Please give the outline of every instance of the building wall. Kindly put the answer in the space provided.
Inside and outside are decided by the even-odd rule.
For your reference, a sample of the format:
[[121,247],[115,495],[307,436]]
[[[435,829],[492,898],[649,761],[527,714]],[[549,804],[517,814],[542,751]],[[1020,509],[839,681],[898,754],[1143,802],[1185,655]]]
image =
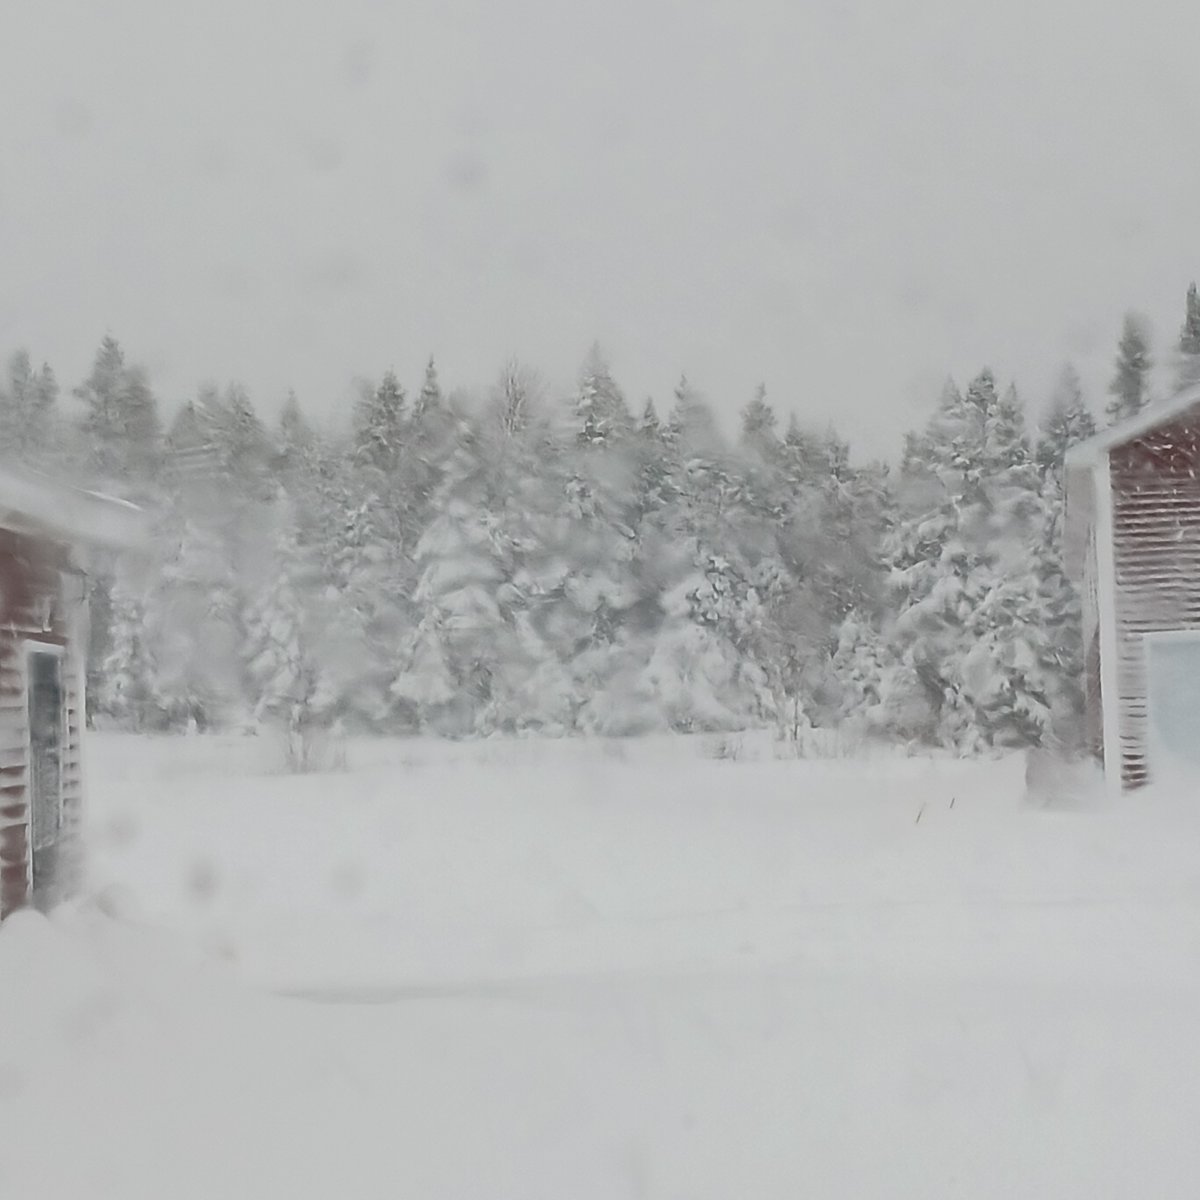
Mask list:
[[29,774],[29,738],[25,646],[31,640],[63,648],[63,679],[66,719],[63,747],[63,818],[56,875],[56,891],[70,891],[81,868],[81,743],[83,708],[80,661],[83,608],[82,580],[72,568],[66,548],[26,533],[0,528],[0,917],[29,902],[30,853],[28,788]]
[[1137,788],[1151,776],[1147,750],[1147,683],[1143,636],[1150,632],[1200,629],[1200,414],[1194,412],[1110,452],[1110,477],[1112,486],[1117,638],[1118,713],[1122,785]]
[[1086,750],[1097,759],[1103,762],[1103,713],[1101,684],[1098,579],[1095,524],[1091,525],[1084,557],[1080,596],[1081,608],[1082,641],[1084,652],[1084,731]]

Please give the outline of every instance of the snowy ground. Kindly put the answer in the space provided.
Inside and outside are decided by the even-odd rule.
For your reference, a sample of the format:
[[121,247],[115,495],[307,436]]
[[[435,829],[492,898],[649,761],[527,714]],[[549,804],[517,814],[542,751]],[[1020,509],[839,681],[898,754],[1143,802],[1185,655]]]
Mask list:
[[535,1198],[984,1197],[1193,1197],[1200,1174],[1200,805],[1185,791],[1072,809],[1023,805],[1023,764],[777,762],[707,760],[700,742],[352,746],[349,772],[293,779],[272,772],[254,741],[108,739],[91,741],[93,901],[51,920],[21,915],[0,933],[0,1197],[389,1197]]

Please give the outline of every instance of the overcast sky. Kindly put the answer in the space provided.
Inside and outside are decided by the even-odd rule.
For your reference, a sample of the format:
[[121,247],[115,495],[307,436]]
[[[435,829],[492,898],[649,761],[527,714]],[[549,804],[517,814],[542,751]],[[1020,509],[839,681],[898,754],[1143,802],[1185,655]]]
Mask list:
[[345,403],[352,377],[394,367],[410,387],[433,351],[448,385],[485,386],[508,355],[520,355],[565,390],[593,339],[602,343],[631,402],[653,393],[664,410],[682,369],[730,418],[762,379],[776,405],[818,425],[833,420],[862,453],[894,454],[902,431],[922,421],[948,372],[964,380],[986,363],[1040,404],[1064,358],[1074,359],[1100,408],[1123,311],[1135,306],[1152,319],[1160,352],[1176,338],[1187,283],[1200,272],[1200,103],[1195,82],[1200,11],[1195,5],[1075,2],[842,4],[829,0],[215,0],[186,5],[166,0],[0,0],[0,350],[24,346],[74,385],[106,331],[149,367],[164,402],[173,407],[205,378],[243,380],[263,412],[274,413],[290,386],[314,414]]

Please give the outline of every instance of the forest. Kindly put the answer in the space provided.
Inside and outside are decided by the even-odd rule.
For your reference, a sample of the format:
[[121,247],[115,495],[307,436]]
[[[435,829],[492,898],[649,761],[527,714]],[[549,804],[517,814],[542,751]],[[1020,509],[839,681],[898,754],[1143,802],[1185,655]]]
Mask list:
[[[1098,424],[1071,366],[1031,419],[1023,396],[984,369],[962,387],[948,381],[924,427],[907,434],[899,463],[858,463],[838,433],[777,412],[764,386],[750,394],[731,437],[702,391],[683,376],[668,403],[628,402],[599,348],[587,354],[572,396],[552,396],[534,370],[512,359],[485,392],[444,391],[433,359],[411,391],[390,371],[361,387],[352,411],[314,422],[292,394],[269,425],[241,386],[205,386],[166,420],[147,373],[106,336],[84,381],[63,395],[52,369],[17,351],[0,383],[0,438],[10,457],[145,505],[155,530],[143,552],[93,562],[88,684],[90,719],[99,727],[146,731],[281,729],[300,741],[323,730],[460,736],[774,730],[782,740],[829,729],[849,748],[874,740],[974,754],[1015,747],[1077,747],[1082,703],[1079,601],[1062,565],[1063,455]],[[1148,329],[1132,314],[1125,318],[1103,420],[1118,422],[1156,399]],[[1174,390],[1200,380],[1200,302],[1192,284],[1179,337],[1164,361]]]

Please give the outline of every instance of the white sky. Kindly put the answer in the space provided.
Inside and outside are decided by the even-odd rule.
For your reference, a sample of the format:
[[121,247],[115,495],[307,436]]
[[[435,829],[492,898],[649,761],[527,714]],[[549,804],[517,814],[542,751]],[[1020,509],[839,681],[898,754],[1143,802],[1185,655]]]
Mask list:
[[204,378],[243,380],[263,413],[274,413],[289,386],[314,415],[346,402],[352,377],[393,367],[412,388],[432,350],[448,385],[485,385],[514,352],[566,390],[591,341],[601,340],[632,403],[652,393],[664,410],[681,369],[730,417],[764,379],[773,403],[819,425],[833,420],[861,453],[894,454],[902,431],[921,422],[948,372],[964,381],[986,362],[1039,405],[1065,357],[1074,359],[1100,408],[1124,309],[1149,315],[1160,354],[1176,338],[1187,282],[1200,273],[1199,8],[1181,3],[1099,4],[1092,0],[843,4],[828,0],[215,0],[187,5],[166,0],[0,0],[0,351],[23,345],[73,386],[106,331],[149,368],[166,405],[178,404]]

